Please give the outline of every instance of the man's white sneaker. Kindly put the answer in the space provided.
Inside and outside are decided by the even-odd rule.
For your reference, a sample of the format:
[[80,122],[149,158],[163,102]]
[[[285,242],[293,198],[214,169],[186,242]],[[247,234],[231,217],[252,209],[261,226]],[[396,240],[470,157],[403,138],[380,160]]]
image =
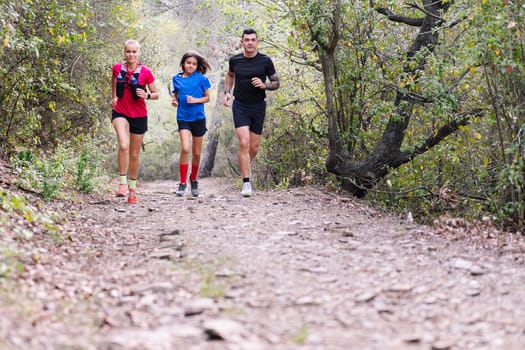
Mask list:
[[250,182],[244,182],[242,188],[241,195],[244,197],[250,197],[252,194],[252,188]]

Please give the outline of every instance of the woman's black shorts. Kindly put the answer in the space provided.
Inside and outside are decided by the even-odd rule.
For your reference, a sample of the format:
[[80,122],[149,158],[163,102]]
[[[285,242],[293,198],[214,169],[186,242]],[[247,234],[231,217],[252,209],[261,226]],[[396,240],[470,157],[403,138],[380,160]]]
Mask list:
[[117,118],[123,118],[127,120],[129,124],[130,129],[130,133],[137,134],[144,134],[147,132],[148,128],[147,117],[131,118],[117,112],[116,113],[113,109],[112,116],[112,121]]

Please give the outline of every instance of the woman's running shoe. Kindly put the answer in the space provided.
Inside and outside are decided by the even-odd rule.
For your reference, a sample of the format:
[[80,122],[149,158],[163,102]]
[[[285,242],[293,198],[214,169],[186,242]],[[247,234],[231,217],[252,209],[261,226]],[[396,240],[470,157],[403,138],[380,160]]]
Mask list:
[[137,199],[136,189],[129,189],[128,202],[128,204],[136,204],[138,200]]
[[115,193],[116,197],[125,197],[128,193],[128,186],[127,184],[123,184],[121,183],[118,188],[116,192]]

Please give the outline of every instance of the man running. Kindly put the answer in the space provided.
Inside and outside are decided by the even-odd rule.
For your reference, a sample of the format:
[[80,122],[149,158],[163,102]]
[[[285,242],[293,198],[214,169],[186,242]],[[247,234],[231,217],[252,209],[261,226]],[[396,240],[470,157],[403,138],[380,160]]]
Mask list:
[[224,105],[228,106],[232,97],[231,90],[235,86],[233,95],[234,99],[232,106],[234,124],[239,141],[238,157],[243,183],[241,195],[247,197],[252,196],[252,187],[250,182],[251,168],[251,162],[256,156],[260,144],[266,109],[266,90],[275,90],[279,88],[280,84],[272,59],[268,56],[257,51],[257,47],[259,42],[256,31],[252,29],[245,29],[242,34],[241,41],[243,52],[230,57],[228,70],[225,81],[225,90]]

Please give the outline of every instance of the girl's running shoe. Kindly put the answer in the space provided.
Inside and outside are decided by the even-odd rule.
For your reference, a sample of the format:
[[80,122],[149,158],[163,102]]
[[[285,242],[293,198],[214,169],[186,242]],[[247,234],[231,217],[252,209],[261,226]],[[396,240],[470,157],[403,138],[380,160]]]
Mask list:
[[198,181],[194,181],[190,179],[190,183],[191,191],[192,196],[196,197],[199,196]]
[[187,184],[184,184],[180,183],[177,190],[175,192],[176,195],[181,197],[185,195],[185,191],[186,191]]

